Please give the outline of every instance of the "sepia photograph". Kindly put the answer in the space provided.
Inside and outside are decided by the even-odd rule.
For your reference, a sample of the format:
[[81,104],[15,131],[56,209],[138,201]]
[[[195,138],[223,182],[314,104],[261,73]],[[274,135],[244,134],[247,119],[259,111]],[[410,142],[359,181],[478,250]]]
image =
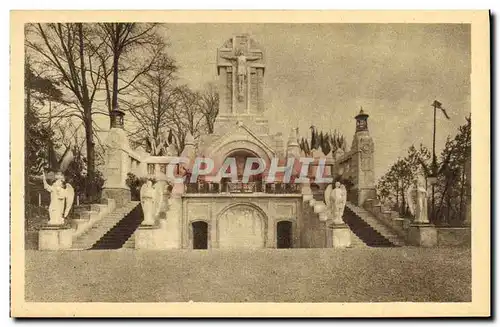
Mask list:
[[438,12],[304,12],[305,20],[286,12],[261,12],[253,23],[252,12],[168,12],[64,12],[20,12],[11,12],[11,81],[12,104],[11,171],[12,315],[21,317],[60,316],[343,316],[486,316],[490,315],[489,90],[489,12]]

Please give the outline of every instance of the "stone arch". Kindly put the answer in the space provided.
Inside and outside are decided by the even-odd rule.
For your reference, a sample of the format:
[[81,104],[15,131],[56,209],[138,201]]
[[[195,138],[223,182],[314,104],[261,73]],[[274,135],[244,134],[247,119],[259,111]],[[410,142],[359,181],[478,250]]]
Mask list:
[[267,162],[273,157],[273,153],[256,142],[253,142],[249,140],[230,140],[232,141],[225,142],[214,148],[210,150],[209,156],[215,159],[224,160],[227,156],[236,151],[240,150],[250,152],[261,158]]
[[[268,214],[260,207],[251,203],[235,203],[227,206],[218,213],[216,220],[216,239],[217,247],[226,247],[232,240],[220,240],[225,237],[227,237],[228,232],[234,232],[238,237],[238,233],[245,232],[243,229],[238,231],[224,230],[228,226],[220,226],[222,225],[221,221],[227,220],[227,214],[231,213],[229,217],[233,219],[232,222],[238,218],[238,211],[240,211],[243,217],[246,211],[257,213],[257,217],[252,214],[252,224],[256,220],[260,223],[258,227],[259,229],[257,232],[248,230],[250,237],[250,241],[254,240],[262,243],[249,244],[249,247],[260,247],[265,248],[267,245],[269,240],[267,239],[268,231]],[[245,219],[244,223],[248,223],[248,218]],[[234,247],[240,247],[240,243]],[[254,234],[250,234],[251,231]]]

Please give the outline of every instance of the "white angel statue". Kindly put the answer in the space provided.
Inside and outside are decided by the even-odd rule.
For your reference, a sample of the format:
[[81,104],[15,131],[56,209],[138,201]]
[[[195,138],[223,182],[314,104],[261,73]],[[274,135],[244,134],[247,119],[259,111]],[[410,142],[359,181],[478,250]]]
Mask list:
[[49,225],[63,225],[65,221],[64,220],[68,215],[72,207],[74,201],[75,193],[74,189],[69,183],[65,183],[65,176],[60,172],[55,173],[55,180],[53,184],[49,185],[46,180],[45,172],[43,172],[43,181],[44,187],[47,191],[51,193],[51,201],[49,207]]
[[142,186],[140,190],[140,197],[144,218],[142,225],[154,225],[155,221],[155,206],[156,208],[155,199],[155,190],[152,183],[152,179],[148,179]]
[[332,185],[330,184],[325,191],[324,195],[329,214],[333,219],[334,224],[343,224],[343,219],[342,221],[343,214],[347,199],[347,194],[345,186],[339,182],[335,182],[335,188],[332,188]]
[[413,184],[408,188],[407,193],[408,204],[411,214],[415,216],[414,222],[424,224],[429,223],[428,215],[427,210],[427,193],[425,177],[420,173],[415,179]]

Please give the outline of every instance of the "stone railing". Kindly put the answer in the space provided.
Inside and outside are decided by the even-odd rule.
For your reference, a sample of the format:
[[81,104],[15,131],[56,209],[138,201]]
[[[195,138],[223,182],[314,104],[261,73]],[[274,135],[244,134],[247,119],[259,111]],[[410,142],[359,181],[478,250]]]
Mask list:
[[[408,242],[408,236],[413,220],[408,218],[402,218],[397,212],[386,209],[380,204],[378,200],[370,199],[365,201],[364,208],[373,215],[381,222],[390,228]],[[436,227],[437,233],[437,246],[470,246],[470,226],[456,227],[443,227],[440,226]]]
[[208,182],[188,183],[185,184],[185,193],[211,193],[215,194],[220,193],[255,193],[278,194],[301,194],[301,189],[299,184],[281,183],[267,183],[259,181],[246,183],[238,182],[223,182],[217,183]]
[[411,222],[411,220],[407,218],[403,218],[395,211],[390,210],[383,207],[378,200],[373,199],[369,199],[364,202],[363,208],[369,212],[379,219],[385,225],[390,228],[400,236],[406,238]]

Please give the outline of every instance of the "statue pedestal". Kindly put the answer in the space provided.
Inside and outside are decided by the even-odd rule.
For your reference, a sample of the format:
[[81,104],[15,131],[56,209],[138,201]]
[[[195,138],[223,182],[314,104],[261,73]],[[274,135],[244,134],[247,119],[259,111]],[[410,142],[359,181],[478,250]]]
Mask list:
[[105,187],[102,192],[101,200],[104,201],[104,199],[110,199],[114,200],[113,206],[118,207],[127,204],[131,199],[131,193],[129,189],[125,188],[113,188]]
[[135,249],[140,249],[159,250],[168,248],[167,242],[167,235],[165,227],[166,225],[164,219],[161,219],[157,224],[149,226],[150,225],[142,225],[136,230],[135,235]]
[[408,243],[411,245],[425,247],[433,247],[437,245],[437,230],[434,225],[427,223],[415,223],[411,224],[408,232]]
[[39,250],[66,250],[71,249],[72,245],[72,241],[73,231],[70,227],[61,225],[54,226],[48,225],[43,227],[39,231]]
[[337,248],[345,248],[351,246],[351,231],[349,227],[345,224],[332,224],[327,227],[327,232],[331,234],[327,238],[328,242],[327,247],[332,248],[330,247]]

